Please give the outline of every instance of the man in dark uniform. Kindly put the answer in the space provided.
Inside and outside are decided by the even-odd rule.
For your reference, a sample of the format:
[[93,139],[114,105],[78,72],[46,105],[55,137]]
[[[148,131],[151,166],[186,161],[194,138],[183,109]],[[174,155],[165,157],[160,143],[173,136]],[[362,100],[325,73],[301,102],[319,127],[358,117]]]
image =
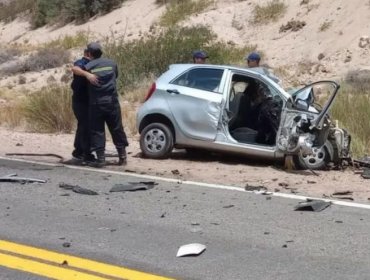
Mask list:
[[116,80],[118,76],[118,68],[116,63],[112,60],[106,58],[102,58],[102,49],[99,43],[89,43],[87,47],[88,56],[92,60],[84,66],[84,70],[74,66],[74,74],[84,76],[89,82],[89,112],[91,136],[91,150],[96,152],[97,160],[89,165],[95,167],[101,167],[105,166],[105,145],[106,141],[105,134],[105,123],[107,125],[112,137],[113,142],[117,150],[119,159],[118,165],[122,165],[126,163],[126,148],[128,144],[127,138],[123,128],[120,105],[119,103],[116,85]]
[[[95,159],[90,150],[89,118],[88,115],[89,110],[88,95],[88,80],[84,77],[73,74],[73,79],[71,85],[73,91],[72,102],[72,108],[75,116],[77,120],[77,127],[75,135],[74,146],[74,150],[72,153],[73,157],[80,162],[87,162],[92,161]],[[87,50],[85,50],[82,58],[75,61],[73,66],[83,69],[90,60],[88,57]]]

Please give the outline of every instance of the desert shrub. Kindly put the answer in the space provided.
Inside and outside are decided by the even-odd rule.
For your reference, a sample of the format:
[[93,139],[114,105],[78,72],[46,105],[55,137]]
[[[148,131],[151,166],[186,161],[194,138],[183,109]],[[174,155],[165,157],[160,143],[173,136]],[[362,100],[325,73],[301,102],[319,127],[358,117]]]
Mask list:
[[370,70],[363,69],[365,70],[354,70],[350,71],[346,74],[345,81],[355,92],[362,93],[369,93],[370,91]]
[[44,88],[31,94],[25,99],[23,106],[23,110],[27,124],[27,126],[31,131],[38,132],[46,132],[50,133],[55,132],[70,132],[74,129],[75,120],[71,106],[71,93],[68,86],[62,87],[54,85],[54,86]]
[[326,21],[324,22],[320,25],[319,30],[321,32],[323,32],[327,30],[331,27],[332,23],[331,21]]
[[17,48],[13,48],[5,47],[1,46],[0,49],[0,64],[7,62],[11,60],[17,56],[21,55],[21,51]]
[[15,0],[4,3],[0,3],[0,21],[4,21],[6,22],[14,20],[19,14],[29,11],[33,10],[35,6],[35,1],[33,0]]
[[32,20],[34,27],[39,27],[49,23],[60,22],[66,23],[73,21],[80,23],[84,22],[94,15],[107,13],[120,6],[124,0],[37,0],[35,9]]
[[292,31],[294,32],[298,31],[303,28],[306,24],[306,22],[304,21],[295,20],[291,20],[287,22],[287,24],[281,26],[279,30],[280,33],[288,31]]
[[279,0],[273,0],[263,5],[259,5],[258,3],[255,7],[254,6],[252,23],[257,24],[266,24],[270,22],[276,21],[285,13],[287,9],[287,5]]
[[47,69],[58,67],[70,62],[70,52],[66,50],[59,48],[42,48],[37,51],[29,56],[29,57],[22,61],[18,61],[13,63],[9,63],[6,67],[2,68],[1,73],[9,75],[34,71],[41,71]]
[[81,31],[74,35],[67,35],[51,41],[45,44],[45,48],[52,48],[71,49],[84,46],[86,46],[87,45],[90,39],[90,34],[87,32]]
[[10,102],[10,103],[0,106],[0,125],[5,126],[9,128],[13,128],[17,127],[21,125],[24,118],[22,107],[20,102]]
[[344,82],[331,110],[331,114],[333,118],[338,120],[340,127],[346,128],[352,134],[352,151],[355,158],[366,154],[370,154],[370,126],[368,125],[370,117],[370,92],[359,92],[357,88]]
[[163,26],[172,26],[181,21],[185,19],[189,16],[196,13],[200,13],[209,7],[215,1],[211,0],[173,0],[169,2],[165,12],[162,16],[159,23]]
[[144,79],[151,76],[155,77],[167,70],[170,64],[179,63],[187,63],[192,61],[191,56],[192,51],[196,49],[205,49],[209,54],[211,63],[222,64],[234,64],[239,62],[243,62],[243,58],[247,52],[254,49],[255,46],[238,47],[217,41],[216,35],[209,29],[203,26],[197,26],[193,27],[174,27],[162,32],[155,36],[151,35],[143,36],[146,39],[140,39],[127,42],[120,40],[107,40],[105,46],[105,55],[116,60],[120,68],[119,83],[119,88],[129,89],[137,86]]

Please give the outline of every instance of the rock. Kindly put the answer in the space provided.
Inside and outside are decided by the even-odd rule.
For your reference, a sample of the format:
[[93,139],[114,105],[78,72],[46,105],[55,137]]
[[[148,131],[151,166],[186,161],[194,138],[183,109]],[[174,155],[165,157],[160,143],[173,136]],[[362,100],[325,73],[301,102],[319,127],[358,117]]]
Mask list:
[[366,48],[370,46],[370,40],[369,36],[361,36],[359,40],[359,44],[358,44],[360,48]]
[[321,59],[325,58],[325,55],[322,53],[321,52],[318,56],[318,60],[323,60]]

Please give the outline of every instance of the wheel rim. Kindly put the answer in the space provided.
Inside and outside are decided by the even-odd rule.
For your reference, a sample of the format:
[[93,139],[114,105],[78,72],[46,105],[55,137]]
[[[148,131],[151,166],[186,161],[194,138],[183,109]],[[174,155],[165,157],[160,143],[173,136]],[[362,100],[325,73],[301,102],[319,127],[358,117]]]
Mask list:
[[308,168],[311,168],[319,166],[323,164],[325,164],[326,158],[326,150],[324,146],[321,146],[323,147],[313,149],[313,153],[310,155],[304,155],[306,156],[300,155],[300,157],[301,159]]
[[165,148],[167,140],[165,133],[161,130],[156,128],[150,130],[145,134],[144,141],[145,148],[152,153],[156,153],[160,152]]

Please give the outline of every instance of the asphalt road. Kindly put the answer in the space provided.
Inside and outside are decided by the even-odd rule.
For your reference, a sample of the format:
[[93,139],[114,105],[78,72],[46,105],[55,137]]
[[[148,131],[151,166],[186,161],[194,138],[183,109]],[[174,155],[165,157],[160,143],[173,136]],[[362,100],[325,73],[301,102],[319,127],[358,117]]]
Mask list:
[[[149,181],[129,176],[99,173],[89,171],[0,160],[0,176],[15,173],[19,175],[48,180],[45,184],[0,183],[0,240],[6,240],[79,256],[177,279],[316,279],[369,279],[370,271],[370,211],[342,206],[332,206],[321,212],[302,212],[292,211],[298,201],[247,193],[157,181],[157,185],[151,190],[121,193],[109,193],[110,188],[118,183]],[[203,243],[208,249],[198,257],[175,258],[179,246],[190,243]],[[45,279],[40,277],[1,267],[0,259],[0,279]],[[99,195],[92,196],[79,194],[59,188],[59,182],[75,184],[97,191]],[[72,244],[69,248],[62,247],[65,242]]]

